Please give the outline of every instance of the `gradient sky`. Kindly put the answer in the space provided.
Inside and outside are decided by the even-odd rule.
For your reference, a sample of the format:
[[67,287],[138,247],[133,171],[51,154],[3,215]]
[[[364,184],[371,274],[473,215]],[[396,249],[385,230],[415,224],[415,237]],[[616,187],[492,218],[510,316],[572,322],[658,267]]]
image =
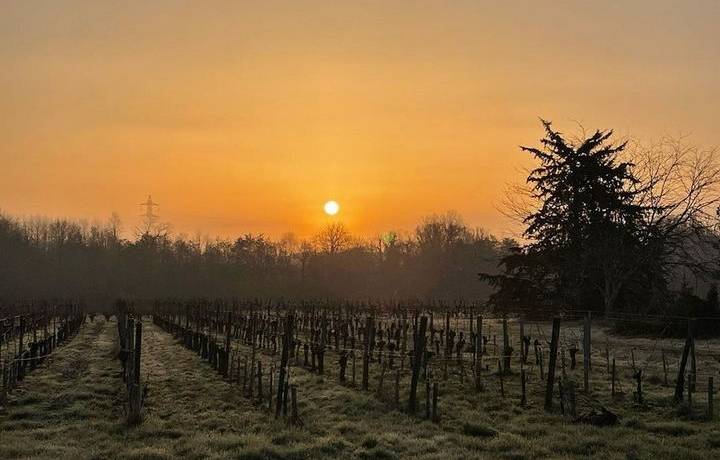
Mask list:
[[496,208],[507,183],[518,181],[527,162],[517,145],[535,143],[542,134],[537,117],[551,118],[562,131],[575,132],[579,121],[587,128],[615,128],[617,133],[647,139],[690,132],[693,142],[706,146],[720,144],[720,1],[389,1],[63,1],[1,0],[0,9],[0,210],[15,215],[42,215],[105,220],[113,210],[120,214],[127,230],[138,223],[141,203],[150,193],[160,205],[159,213],[179,232],[232,236],[247,232],[312,234],[327,221],[321,209],[325,200],[336,199],[342,207],[339,217],[356,233],[366,235],[390,229],[410,229],[424,215],[453,209],[470,223],[504,235],[511,229]]

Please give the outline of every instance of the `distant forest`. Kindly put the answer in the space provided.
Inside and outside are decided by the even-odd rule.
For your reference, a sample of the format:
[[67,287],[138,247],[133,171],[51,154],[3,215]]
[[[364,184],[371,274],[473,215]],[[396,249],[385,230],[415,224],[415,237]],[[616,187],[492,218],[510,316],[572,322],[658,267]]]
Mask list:
[[524,229],[521,241],[498,239],[481,230],[469,228],[456,213],[427,217],[408,235],[390,232],[373,239],[357,239],[339,222],[329,224],[313,237],[302,241],[290,234],[276,240],[248,233],[233,240],[211,240],[172,236],[165,226],[149,223],[130,240],[119,237],[119,219],[115,215],[105,225],[39,218],[19,219],[0,215],[0,299],[10,302],[52,298],[75,298],[91,303],[107,303],[121,296],[137,299],[205,297],[279,299],[326,299],[392,301],[482,302],[496,310],[512,312],[569,309],[596,311],[610,317],[616,313],[649,315],[720,316],[716,283],[720,276],[720,169],[716,150],[685,145],[684,140],[664,139],[649,146],[614,140],[613,131],[601,131],[568,138],[543,121],[545,135],[538,147],[521,147],[536,162],[521,185],[508,190],[503,208]]
[[468,228],[457,214],[450,213],[424,219],[411,234],[404,236],[391,232],[374,239],[363,240],[353,237],[341,223],[330,223],[311,239],[299,240],[290,234],[276,240],[261,235],[245,234],[233,240],[195,240],[180,236],[173,237],[161,225],[145,228],[133,239],[119,238],[119,222],[116,216],[103,225],[41,218],[20,219],[0,215],[0,298],[10,302],[36,299],[65,298],[83,299],[89,304],[109,302],[119,297],[150,299],[161,297],[185,298],[189,297],[288,298],[336,298],[360,300],[417,299],[437,299],[452,302],[459,299],[487,299],[492,290],[487,283],[478,280],[478,270],[496,271],[500,258],[516,243],[511,240],[500,241],[483,231]]

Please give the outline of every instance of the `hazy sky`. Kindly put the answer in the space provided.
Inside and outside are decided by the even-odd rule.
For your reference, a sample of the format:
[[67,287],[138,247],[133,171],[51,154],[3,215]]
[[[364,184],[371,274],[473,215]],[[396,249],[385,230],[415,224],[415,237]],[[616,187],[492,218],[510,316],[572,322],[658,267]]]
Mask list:
[[64,1],[0,0],[0,209],[10,214],[82,217],[103,220],[117,210],[128,229],[137,223],[141,210],[137,205],[150,194],[160,205],[159,214],[181,232],[230,236],[252,231],[277,235],[288,230],[307,236],[326,222],[321,205],[331,197],[341,204],[340,218],[357,234],[412,227],[422,215],[454,209],[470,223],[504,234],[509,228],[495,208],[507,183],[517,181],[527,160],[517,145],[535,143],[542,134],[537,117],[551,118],[562,131],[575,131],[579,121],[587,128],[615,128],[617,133],[648,139],[668,134],[691,133],[693,142],[707,146],[720,144],[720,1],[389,1]]

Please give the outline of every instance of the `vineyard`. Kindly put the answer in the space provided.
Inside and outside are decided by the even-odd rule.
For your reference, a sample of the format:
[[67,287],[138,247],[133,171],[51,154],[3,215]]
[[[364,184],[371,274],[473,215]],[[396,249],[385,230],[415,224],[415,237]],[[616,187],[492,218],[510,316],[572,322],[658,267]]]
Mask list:
[[[111,315],[85,315],[80,306],[47,306],[15,314],[2,322],[2,456],[157,458],[177,457],[304,458],[340,457],[377,458],[417,457],[424,458],[604,456],[609,458],[644,457],[650,452],[667,457],[693,458],[693,448],[720,454],[720,431],[716,429],[713,379],[720,369],[720,341],[699,334],[709,320],[701,318],[639,318],[628,314],[600,319],[585,311],[566,311],[545,315],[537,310],[500,315],[474,307],[409,307],[320,302],[298,304],[208,301],[179,302],[157,301],[152,306],[118,302]],[[651,337],[621,335],[616,331],[635,326],[651,330],[661,324],[663,329]]]

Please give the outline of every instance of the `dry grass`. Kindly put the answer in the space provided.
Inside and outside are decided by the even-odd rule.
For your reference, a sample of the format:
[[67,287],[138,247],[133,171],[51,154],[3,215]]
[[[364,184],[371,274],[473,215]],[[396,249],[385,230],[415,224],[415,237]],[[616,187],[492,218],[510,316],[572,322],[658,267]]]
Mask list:
[[[506,398],[500,398],[493,374],[486,375],[486,392],[474,393],[469,382],[461,386],[457,375],[451,375],[447,382],[441,382],[441,423],[437,425],[394,409],[376,391],[362,392],[338,383],[336,354],[328,353],[325,378],[293,367],[292,378],[299,388],[300,411],[306,426],[294,429],[241,396],[237,385],[222,381],[214,370],[191,352],[178,345],[171,336],[145,321],[143,374],[150,385],[144,423],[136,428],[126,428],[123,418],[123,385],[119,376],[119,364],[115,359],[115,322],[106,323],[96,318],[96,323],[88,323],[74,340],[33,373],[11,394],[9,404],[0,414],[0,458],[231,458],[262,459],[357,458],[366,459],[419,458],[424,459],[505,458],[720,458],[720,431],[716,424],[684,417],[665,401],[670,390],[659,384],[645,384],[647,405],[636,408],[629,394],[613,402],[607,395],[605,378],[598,372],[592,383],[601,401],[622,416],[620,425],[603,429],[572,423],[560,415],[546,414],[542,409],[541,385],[532,382],[528,408],[520,407],[516,376],[508,380]],[[371,387],[377,385],[378,370],[373,368]],[[385,394],[391,394],[392,379],[387,377]],[[623,375],[625,390],[631,382]]]

